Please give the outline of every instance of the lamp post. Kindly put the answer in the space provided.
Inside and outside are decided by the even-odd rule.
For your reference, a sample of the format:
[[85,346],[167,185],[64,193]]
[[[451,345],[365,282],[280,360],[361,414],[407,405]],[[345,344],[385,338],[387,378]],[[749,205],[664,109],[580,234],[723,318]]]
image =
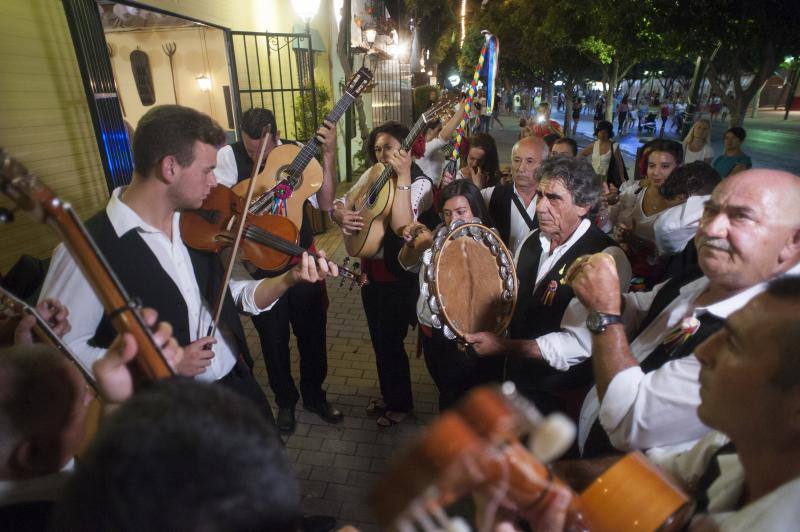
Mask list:
[[310,22],[317,13],[320,5],[320,0],[292,0],[293,7],[296,13],[304,22],[308,41],[309,65],[309,70],[310,88],[312,95],[312,112],[314,123],[311,128],[315,130],[318,123],[316,90],[314,72],[314,60]]

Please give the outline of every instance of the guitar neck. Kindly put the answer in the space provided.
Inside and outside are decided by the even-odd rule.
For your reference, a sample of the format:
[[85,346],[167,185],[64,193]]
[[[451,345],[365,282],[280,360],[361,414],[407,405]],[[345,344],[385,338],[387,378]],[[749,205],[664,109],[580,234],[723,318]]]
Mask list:
[[35,309],[6,290],[0,287],[0,303],[6,310],[6,314],[11,317],[22,318],[28,315],[33,316],[36,322],[32,330],[35,336],[42,342],[55,348],[76,366],[83,376],[86,382],[93,390],[97,395],[99,392],[95,380],[83,366],[71,350],[58,335],[54,332],[52,328]]
[[[312,253],[300,246],[294,244],[272,234],[256,226],[248,225],[244,231],[244,236],[248,239],[276,250],[291,256],[298,257],[307,251],[313,258],[321,258],[316,254]],[[360,283],[362,282],[356,273],[340,265],[337,265],[342,276]]]
[[[403,141],[400,148],[405,151],[409,150],[415,140],[419,135],[426,124],[424,114],[417,121]],[[375,183],[373,190],[378,191],[382,189],[382,188],[394,174],[394,170],[392,166],[386,165],[383,171]]]
[[[302,173],[311,160],[317,156],[320,150],[321,145],[315,134],[303,147],[295,158],[291,165],[292,174],[295,175]],[[330,112],[326,115],[325,119],[331,123],[336,124],[345,112],[352,104],[356,98],[348,92],[345,92]]]

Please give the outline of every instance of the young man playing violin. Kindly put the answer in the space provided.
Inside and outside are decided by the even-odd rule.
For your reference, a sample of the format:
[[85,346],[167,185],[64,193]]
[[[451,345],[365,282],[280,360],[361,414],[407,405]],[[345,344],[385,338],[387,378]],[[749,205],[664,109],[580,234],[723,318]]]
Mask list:
[[[141,118],[133,138],[134,176],[130,186],[115,189],[106,208],[87,222],[87,228],[113,270],[132,297],[157,311],[161,319],[172,324],[174,336],[185,352],[176,367],[177,373],[206,381],[219,381],[257,403],[265,416],[273,419],[268,401],[251,373],[252,363],[237,310],[256,315],[269,309],[289,288],[300,282],[313,282],[338,273],[337,267],[323,258],[315,262],[306,253],[293,269],[274,279],[256,281],[235,270],[222,304],[221,318],[214,336],[207,336],[212,320],[212,311],[224,274],[224,268],[218,255],[188,249],[182,240],[179,225],[181,211],[199,208],[216,182],[213,172],[216,162],[217,147],[225,141],[224,131],[211,118],[192,109],[175,105],[154,107]],[[90,285],[64,246],[56,248],[41,294],[42,298],[58,298],[70,311],[72,328],[63,339],[87,368],[101,357],[116,336],[110,320]]]
[[[322,386],[327,374],[326,325],[327,296],[323,282],[298,284],[292,287],[278,300],[270,311],[252,317],[259,336],[270,385],[275,395],[278,408],[277,424],[282,433],[291,433],[295,427],[295,405],[302,395],[304,408],[314,412],[327,422],[336,423],[343,419],[342,413],[328,402]],[[283,144],[272,110],[253,107],[244,113],[242,119],[242,139],[219,150],[214,172],[220,184],[232,187],[238,182],[251,178],[255,162],[258,158],[262,132],[265,127],[270,134],[264,160],[268,159],[274,149]],[[335,125],[327,121],[317,131],[317,138],[322,145],[323,161],[323,181],[318,191],[307,200],[317,209],[328,211],[332,208],[335,191],[335,174],[336,132]],[[291,372],[289,339],[290,324],[297,339],[300,361],[300,393],[295,385]],[[304,209],[299,246],[313,249],[313,233]],[[277,274],[259,270],[253,276],[258,279],[275,276]]]

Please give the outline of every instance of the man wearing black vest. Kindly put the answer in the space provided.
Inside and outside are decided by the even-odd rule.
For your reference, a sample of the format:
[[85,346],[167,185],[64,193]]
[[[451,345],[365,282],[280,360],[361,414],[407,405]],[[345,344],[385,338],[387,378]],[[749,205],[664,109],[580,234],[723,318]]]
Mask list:
[[561,337],[571,334],[561,329],[562,318],[573,297],[572,289],[563,282],[567,270],[574,261],[583,255],[604,252],[615,258],[622,287],[626,287],[630,277],[630,265],[621,249],[586,217],[601,194],[600,183],[588,160],[556,156],[543,161],[536,171],[535,179],[538,183],[536,210],[539,227],[524,239],[516,254],[518,285],[518,300],[507,339],[485,332],[469,335],[467,339],[478,354],[483,356],[506,354],[505,375],[544,412],[569,409],[565,402],[570,391],[581,390],[583,394],[591,381],[591,367],[588,359],[568,359],[553,347]]
[[[797,347],[800,343],[800,277],[788,275],[770,282],[767,289],[729,317],[724,327],[697,347],[695,352],[700,365],[699,377],[701,400],[697,412],[701,420],[713,429],[688,451],[663,455],[653,461],[696,502],[691,520],[685,530],[765,531],[776,532],[795,529],[800,521],[800,448],[797,444],[800,433],[800,367]],[[589,460],[558,461],[553,468],[555,474],[566,481],[576,490],[581,490],[620,458],[616,456]],[[565,529],[566,513],[571,494],[556,486],[556,494],[550,493],[545,511],[539,506],[529,520],[532,529],[556,532]]]
[[698,375],[700,364],[693,354],[694,348],[705,338],[720,328],[728,317],[765,289],[765,281],[787,273],[800,273],[800,177],[786,172],[759,169],[738,173],[719,184],[706,205],[695,240],[698,251],[700,271],[687,271],[645,293],[620,294],[616,270],[603,254],[583,261],[568,274],[569,281],[581,303],[569,318],[574,326],[584,318],[588,330],[582,343],[590,342],[596,387],[585,398],[580,417],[578,441],[583,456],[588,457],[626,450],[651,450],[651,454],[688,447],[709,430],[695,412],[700,401]]
[[[304,408],[318,414],[323,420],[334,423],[342,420],[342,413],[328,402],[322,386],[327,375],[326,316],[327,299],[323,283],[293,285],[269,312],[253,316],[253,322],[259,336],[270,385],[275,395],[279,410],[277,420],[278,428],[286,434],[295,429],[295,405],[302,394]],[[261,131],[268,126],[273,134],[265,152],[265,161],[274,148],[282,144],[273,112],[262,108],[251,108],[244,113],[242,119],[242,139],[219,150],[215,175],[221,184],[231,187],[240,181],[250,178],[258,153]],[[335,171],[336,132],[334,124],[327,123],[316,131],[323,149],[323,183],[317,193],[311,196],[310,203],[316,208],[328,211],[332,208],[335,191]],[[290,323],[297,340],[300,362],[300,390],[299,394],[292,377],[289,345]],[[305,248],[313,247],[313,234],[304,209],[299,245]],[[258,279],[274,276],[274,273],[259,271],[253,275]],[[309,164],[320,167],[315,159]]]
[[511,252],[515,253],[519,245],[528,233],[537,227],[535,215],[537,182],[535,176],[535,172],[543,160],[547,159],[549,152],[547,145],[540,137],[526,137],[518,141],[512,149],[512,183],[483,189],[482,193],[489,209],[490,214],[503,241]]
[[[225,273],[219,255],[188,249],[180,237],[180,211],[199,208],[212,187],[216,186],[214,175],[217,147],[226,140],[223,130],[208,116],[189,108],[173,105],[152,108],[140,120],[133,139],[134,175],[130,186],[115,189],[106,208],[86,223],[97,245],[131,297],[158,312],[159,318],[172,324],[174,337],[183,348],[183,358],[175,368],[179,374],[207,381],[219,381],[255,402],[267,418],[273,419],[267,399],[251,372],[252,364],[237,308],[254,315],[266,310],[290,287],[302,281],[313,282],[338,272],[336,266],[322,259],[315,261],[306,254],[295,268],[275,279],[255,281],[236,271],[225,294],[221,318],[214,337],[206,336],[212,317],[212,308]],[[72,328],[63,339],[87,368],[103,355],[116,335],[108,315],[86,279],[63,245],[58,245],[40,296],[57,298],[69,309]]]

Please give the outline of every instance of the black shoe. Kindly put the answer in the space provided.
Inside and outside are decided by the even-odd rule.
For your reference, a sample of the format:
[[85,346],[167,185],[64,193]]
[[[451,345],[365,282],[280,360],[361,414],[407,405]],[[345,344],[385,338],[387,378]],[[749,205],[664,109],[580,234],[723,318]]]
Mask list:
[[276,423],[278,428],[281,433],[292,433],[295,429],[296,422],[295,419],[295,409],[293,405],[292,407],[279,407]]
[[330,423],[337,423],[343,421],[343,413],[332,405],[327,401],[323,401],[320,403],[309,405],[304,405],[305,410],[316,413],[323,420]]
[[329,532],[335,529],[337,524],[336,518],[326,515],[317,515],[307,514],[302,516],[301,520],[300,531],[303,532]]

